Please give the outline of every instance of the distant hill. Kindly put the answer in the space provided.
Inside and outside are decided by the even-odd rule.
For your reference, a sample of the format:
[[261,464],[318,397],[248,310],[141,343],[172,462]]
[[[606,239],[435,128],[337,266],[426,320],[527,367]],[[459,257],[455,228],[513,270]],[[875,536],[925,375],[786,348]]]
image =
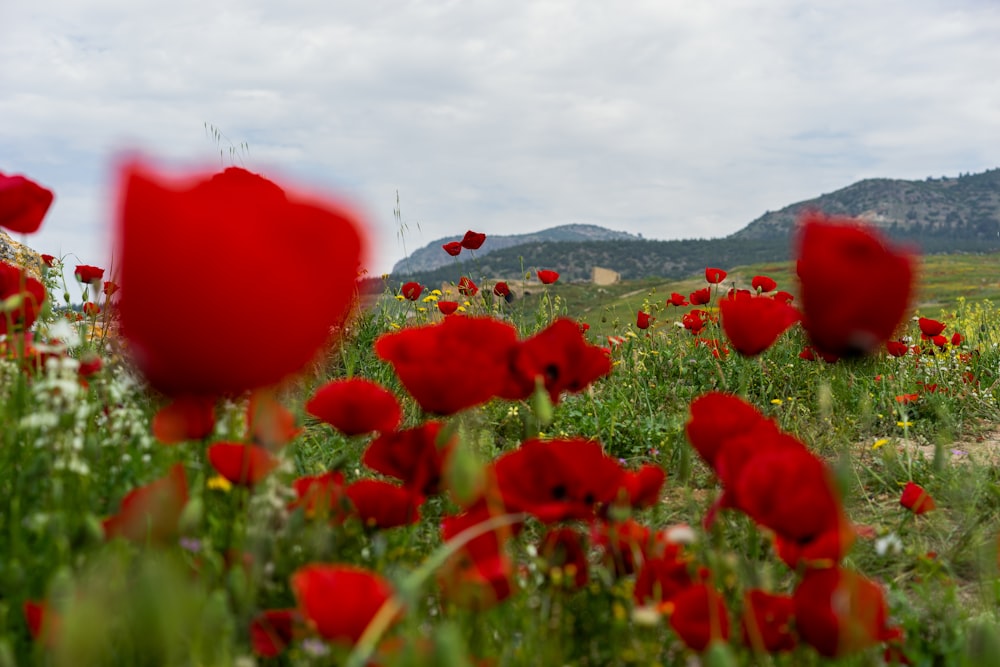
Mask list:
[[[800,213],[813,207],[828,214],[863,218],[884,230],[891,238],[911,244],[925,254],[965,252],[987,252],[1000,250],[1000,168],[981,173],[920,181],[867,179],[837,191],[766,213],[727,238],[671,241],[643,240],[638,236],[587,225],[569,225],[526,235],[488,237],[483,249],[493,240],[491,252],[478,251],[475,261],[469,261],[463,251],[459,265],[439,247],[452,239],[441,239],[413,254],[407,271],[405,261],[397,264],[392,275],[392,282],[413,279],[428,285],[457,280],[462,273],[474,278],[522,278],[522,272],[544,268],[558,271],[564,281],[589,280],[594,266],[617,270],[625,280],[658,277],[677,280],[701,272],[707,266],[729,267],[751,263],[784,261],[791,257],[791,233]],[[559,230],[590,230],[588,241],[552,237]],[[414,258],[427,252],[434,260],[415,262]],[[617,235],[612,239],[600,240],[601,233]],[[434,266],[420,271],[416,266]]]
[[827,214],[863,218],[895,238],[920,242],[931,241],[933,246],[941,246],[934,240],[974,241],[978,240],[996,242],[1000,237],[1000,168],[982,173],[919,181],[883,179],[866,179],[832,193],[787,206],[778,211],[766,213],[730,237],[740,239],[788,238],[800,213],[809,209],[817,209]]
[[[481,248],[475,251],[475,255],[480,258],[495,251],[519,245],[552,242],[580,242],[634,240],[640,240],[641,237],[629,233],[607,229],[599,226],[586,224],[566,224],[527,234],[503,235],[487,234],[486,240]],[[393,267],[392,274],[408,274],[432,270],[442,267],[454,265],[455,259],[442,250],[443,245],[452,241],[461,241],[462,235],[435,240],[410,254],[409,258],[400,261]],[[467,259],[469,255],[468,251],[464,251],[460,258]]]

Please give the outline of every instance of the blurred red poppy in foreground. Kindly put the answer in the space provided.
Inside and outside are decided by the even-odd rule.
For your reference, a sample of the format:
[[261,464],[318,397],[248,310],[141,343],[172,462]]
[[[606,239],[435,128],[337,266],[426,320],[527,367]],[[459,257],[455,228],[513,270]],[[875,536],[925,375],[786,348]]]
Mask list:
[[741,622],[744,643],[756,651],[776,652],[793,650],[797,643],[797,639],[791,627],[794,613],[794,602],[791,596],[773,594],[757,589],[746,591],[744,598],[744,610]]
[[936,504],[933,498],[920,486],[911,481],[908,481],[902,493],[900,500],[900,504],[904,507],[912,511],[917,516],[936,509]]
[[312,628],[325,639],[353,646],[359,639],[380,608],[395,595],[389,583],[376,574],[351,565],[310,564],[297,570],[291,577],[291,586],[302,614]]
[[[217,175],[168,179],[147,166],[134,162],[125,165],[120,174],[116,256],[120,258],[121,323],[137,364],[153,387],[166,394],[233,394],[279,382],[311,361],[330,337],[331,328],[343,322],[351,305],[362,252],[362,228],[356,215],[345,206],[290,195],[273,182],[242,169],[232,167]],[[172,310],[163,307],[168,294],[181,299]]]
[[835,567],[809,570],[793,594],[796,626],[800,636],[823,656],[838,657],[852,654],[884,641],[899,637],[900,631],[887,626],[887,606],[880,586],[856,572]]
[[794,307],[767,297],[738,295],[731,299],[722,299],[719,304],[723,328],[733,347],[743,356],[755,356],[772,346],[780,335],[799,319],[799,313]]
[[181,397],[157,411],[152,421],[152,433],[163,444],[174,444],[189,440],[201,440],[212,434],[216,421],[214,398],[196,397]]
[[221,476],[233,484],[248,487],[253,487],[262,480],[273,470],[278,466],[279,462],[268,450],[261,446],[236,443],[216,443],[208,448],[207,452],[210,463]]
[[306,412],[329,424],[348,437],[377,431],[383,433],[392,431],[399,425],[402,415],[401,408],[394,394],[377,383],[363,378],[350,378],[330,381],[316,390],[306,404]]
[[687,646],[696,651],[704,651],[712,641],[727,641],[730,633],[730,625],[727,611],[722,597],[711,585],[698,583],[686,588],[671,598],[673,610],[670,616],[670,626]]
[[[46,296],[44,285],[38,280],[27,275],[23,269],[4,263],[0,261],[0,300],[4,305],[7,312],[0,313],[0,335],[28,329],[36,320],[42,304]],[[20,294],[20,300],[13,299]]]
[[0,172],[0,227],[4,227],[18,233],[32,233],[37,231],[54,199],[54,195],[51,191],[20,175],[7,176]]
[[551,270],[537,270],[537,276],[539,280],[542,284],[551,284],[556,282],[559,277],[559,273],[555,271]]
[[477,250],[482,246],[486,239],[486,234],[482,233],[478,233],[470,230],[465,233],[460,245],[464,248],[471,250]]
[[188,488],[184,466],[178,463],[171,467],[167,475],[149,484],[132,490],[123,499],[118,513],[104,520],[103,527],[107,539],[122,537],[135,543],[163,543],[174,537],[178,529],[178,522],[182,511],[188,500]]
[[266,610],[255,616],[250,625],[250,640],[254,653],[262,657],[271,658],[278,656],[290,645],[294,637],[295,626],[299,620],[299,615],[296,609],[273,609]]
[[860,221],[844,218],[828,218],[817,211],[804,215],[797,233],[797,262],[803,323],[813,346],[820,352],[845,357],[872,352],[891,337],[906,315],[913,289],[914,261],[910,254],[891,247],[877,231]]

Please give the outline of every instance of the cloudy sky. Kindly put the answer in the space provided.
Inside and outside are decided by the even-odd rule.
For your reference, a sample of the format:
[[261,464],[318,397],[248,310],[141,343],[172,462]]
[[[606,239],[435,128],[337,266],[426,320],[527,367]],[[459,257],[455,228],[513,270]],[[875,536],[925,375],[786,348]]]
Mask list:
[[[405,254],[393,212],[399,194],[407,250],[472,229],[492,234],[523,232],[566,223],[592,223],[660,239],[723,237],[767,211],[843,187],[866,176],[917,179],[1000,167],[1000,4],[993,0],[714,0],[705,3],[686,0],[453,0],[405,2],[401,0],[174,0],[154,3],[131,0],[34,0],[0,3],[0,172],[27,174],[56,191],[57,199],[40,233],[27,240],[37,249],[92,264],[108,262],[107,227],[114,157],[124,150],[139,150],[174,169],[241,164],[267,175],[345,194],[363,206],[375,227],[372,272],[386,271]],[[206,133],[206,122],[225,133],[220,145]]]

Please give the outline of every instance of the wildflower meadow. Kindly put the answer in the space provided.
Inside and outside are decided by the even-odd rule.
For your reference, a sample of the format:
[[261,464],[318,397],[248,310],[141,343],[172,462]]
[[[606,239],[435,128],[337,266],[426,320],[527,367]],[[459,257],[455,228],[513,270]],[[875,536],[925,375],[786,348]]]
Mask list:
[[[792,238],[794,262],[787,282],[726,267],[706,267],[695,289],[647,294],[641,309],[603,327],[574,316],[555,269],[527,266],[522,282],[474,274],[463,261],[450,285],[389,282],[376,298],[359,293],[368,253],[378,243],[356,210],[338,199],[233,167],[217,173],[169,173],[137,159],[118,166],[109,267],[42,254],[38,266],[0,264],[0,665],[317,665],[378,666],[634,665],[639,666],[1000,665],[1000,415],[997,410],[1000,316],[988,300],[930,313],[914,309],[922,259],[859,221],[808,213]],[[57,194],[21,175],[0,175],[0,225],[29,245]],[[475,255],[487,234],[458,229],[441,253]],[[83,308],[70,308],[67,279],[83,285]]]

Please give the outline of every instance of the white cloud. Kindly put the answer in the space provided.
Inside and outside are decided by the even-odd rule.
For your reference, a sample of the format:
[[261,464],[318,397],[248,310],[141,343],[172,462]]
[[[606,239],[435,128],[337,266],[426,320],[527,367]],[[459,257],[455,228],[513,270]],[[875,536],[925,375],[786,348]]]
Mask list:
[[992,2],[955,1],[823,2],[768,1],[607,3],[602,0],[415,2],[152,2],[40,0],[0,9],[0,58],[11,65],[0,70],[0,169],[27,173],[57,190],[60,200],[38,241],[47,252],[79,243],[92,255],[97,231],[107,217],[108,172],[114,152],[127,146],[188,164],[220,164],[218,149],[202,130],[204,121],[217,125],[234,143],[249,142],[248,166],[343,190],[362,202],[377,223],[381,241],[376,270],[384,270],[401,255],[392,214],[397,189],[411,232],[408,248],[470,229],[503,234],[570,222],[592,222],[657,238],[704,237],[731,233],[762,213],[873,176],[915,178],[994,168],[1000,142],[1000,54],[995,47],[1000,12]]

